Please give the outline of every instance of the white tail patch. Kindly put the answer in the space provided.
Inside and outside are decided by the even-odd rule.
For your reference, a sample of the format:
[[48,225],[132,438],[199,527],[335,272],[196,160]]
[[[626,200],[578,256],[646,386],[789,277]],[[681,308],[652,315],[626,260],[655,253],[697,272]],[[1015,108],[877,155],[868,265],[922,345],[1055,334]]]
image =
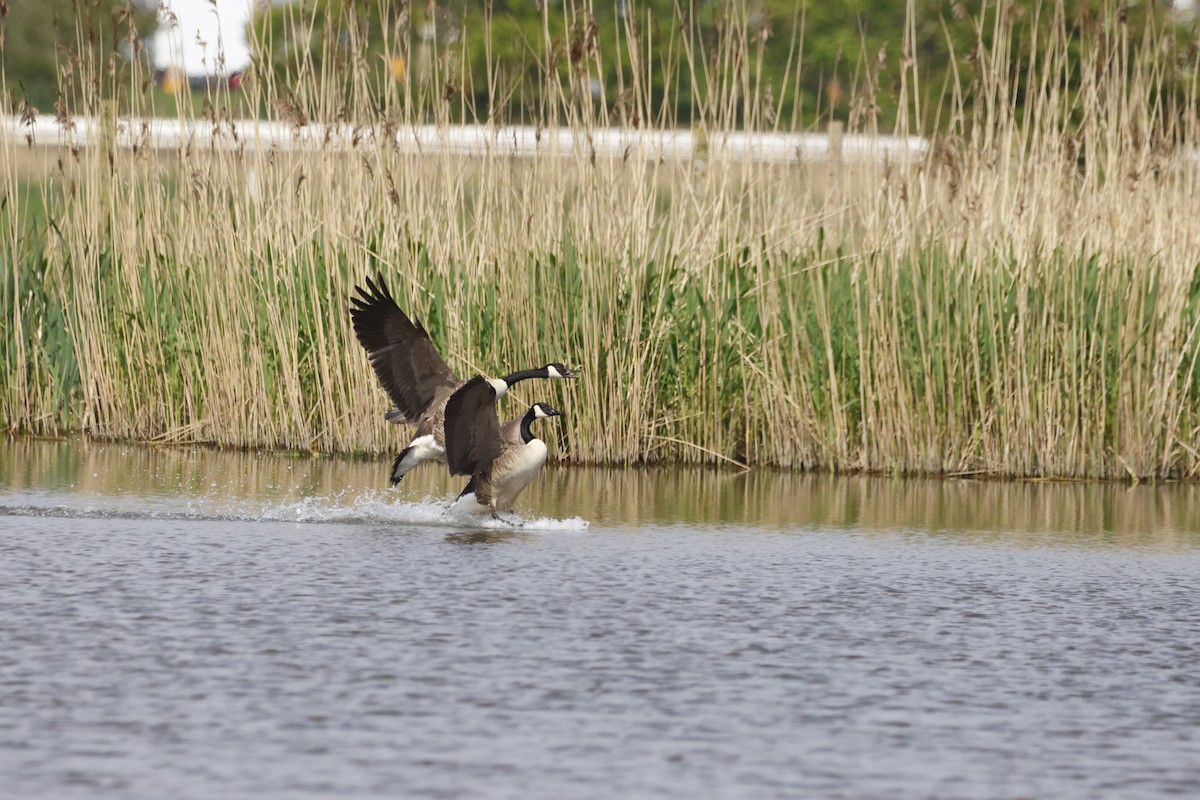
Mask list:
[[437,444],[433,435],[424,435],[412,440],[393,467],[392,476],[393,482],[398,481],[408,472],[417,466],[428,461],[445,461],[445,450],[443,446]]
[[460,495],[452,504],[448,513],[454,516],[469,518],[476,515],[491,514],[491,509],[487,506],[479,503],[477,495],[473,492]]

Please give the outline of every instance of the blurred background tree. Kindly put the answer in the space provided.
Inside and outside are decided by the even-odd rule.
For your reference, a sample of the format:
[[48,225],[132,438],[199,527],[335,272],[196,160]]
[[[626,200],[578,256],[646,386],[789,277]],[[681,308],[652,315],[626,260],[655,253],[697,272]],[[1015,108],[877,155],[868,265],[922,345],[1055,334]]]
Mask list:
[[[3,71],[4,103],[12,112],[23,108],[25,103],[45,113],[54,111],[61,101],[69,109],[71,97],[81,81],[92,81],[94,90],[107,80],[112,89],[105,96],[119,95],[124,89],[115,85],[131,59],[140,59],[148,77],[152,73],[144,43],[157,28],[157,11],[152,5],[117,0],[0,0],[0,61]],[[67,90],[60,95],[60,84]]]
[[[756,127],[807,128],[840,118],[854,129],[892,129],[904,94],[923,108],[937,108],[959,81],[969,85],[978,53],[991,47],[998,7],[1013,27],[1051,26],[1060,10],[1069,29],[1080,31],[1103,14],[1122,14],[1136,39],[1155,26],[1167,28],[1181,51],[1187,51],[1191,19],[1173,14],[1170,4],[1120,3],[1115,0],[1018,0],[1002,4],[960,0],[912,0],[913,17],[908,25],[906,4],[888,0],[856,0],[798,5],[790,0],[621,0],[590,5],[544,3],[540,0],[446,0],[426,3],[320,0],[259,9],[251,28],[259,68],[269,71],[278,93],[308,71],[319,72],[328,61],[343,77],[344,107],[379,113],[397,103],[418,104],[435,97],[450,101],[454,119],[537,124],[553,121],[556,108],[591,103],[610,123],[689,125],[713,116],[725,103],[725,120],[744,125],[748,114]],[[1033,54],[1010,53],[1017,70]],[[559,97],[547,96],[547,86],[563,86]],[[730,85],[730,69],[744,77]]]
[[[620,121],[637,125],[650,121],[689,124],[701,116],[708,86],[742,46],[754,61],[755,85],[743,88],[767,108],[771,120],[846,112],[863,53],[899,52],[904,32],[905,7],[890,0],[851,0],[799,9],[792,0],[753,0],[743,3],[660,0],[623,0],[591,6],[544,4],[539,0],[421,3],[320,0],[258,8],[250,34],[258,70],[268,72],[277,92],[283,94],[306,73],[320,73],[327,65],[342,78],[347,103],[364,102],[378,111],[396,102],[420,102],[418,87],[427,83],[430,94],[458,100],[458,117],[501,122],[537,122],[545,119],[554,99],[544,96],[548,78],[590,94]],[[935,44],[940,36],[935,12],[928,42]],[[362,86],[369,87],[369,97],[352,96]],[[637,102],[633,103],[634,83],[641,84]],[[946,61],[945,48],[930,57]]]
[[[845,0],[837,4],[787,0],[619,0],[555,3],[544,0],[300,0],[257,3],[247,34],[255,57],[248,77],[259,85],[242,111],[261,114],[269,103],[290,119],[398,117],[549,125],[578,114],[609,124],[683,126],[705,123],[791,129],[819,128],[836,118],[855,130],[892,130],[900,114],[944,108],[943,99],[960,89],[968,95],[980,52],[991,52],[997,12],[1018,30],[1053,27],[1060,13],[1067,29],[1082,35],[1099,19],[1120,15],[1131,43],[1159,36],[1179,71],[1166,84],[1181,96],[1192,90],[1193,18],[1164,2],[1105,0],[1010,0],[1004,3],[958,0]],[[142,45],[158,24],[152,0],[0,0],[4,86],[8,108],[18,110],[23,99],[44,112],[56,109],[60,77],[70,86],[112,77],[135,58],[146,59]],[[1005,53],[1016,79],[1035,52]],[[1028,48],[1029,36],[1005,36],[1014,48]],[[100,68],[88,71],[78,56],[86,51]],[[110,80],[113,92],[129,91],[129,82]]]

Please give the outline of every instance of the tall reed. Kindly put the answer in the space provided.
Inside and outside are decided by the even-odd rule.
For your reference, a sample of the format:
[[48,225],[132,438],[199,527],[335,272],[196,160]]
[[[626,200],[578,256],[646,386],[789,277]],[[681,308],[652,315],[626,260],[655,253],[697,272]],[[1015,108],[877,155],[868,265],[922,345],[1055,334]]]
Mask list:
[[[530,43],[540,82],[532,88],[466,72],[466,59],[431,58],[378,100],[378,75],[335,32],[359,24],[330,17],[321,63],[300,61],[285,85],[265,70],[248,80],[244,98],[214,90],[207,107],[211,125],[250,141],[234,117],[251,109],[298,125],[347,119],[365,143],[349,152],[332,146],[302,153],[243,147],[156,153],[150,148],[63,148],[34,189],[4,169],[4,267],[0,281],[0,415],[11,430],[307,450],[382,453],[396,446],[396,431],[381,420],[386,403],[350,330],[347,308],[355,282],[380,271],[461,375],[559,359],[583,365],[587,380],[577,385],[522,385],[519,402],[545,399],[568,412],[556,453],[571,461],[733,463],[833,470],[1144,479],[1200,476],[1200,225],[1197,221],[1196,112],[1195,63],[1163,45],[1156,29],[1134,42],[1117,10],[1081,30],[1049,3],[1037,25],[1019,24],[1000,8],[979,18],[971,71],[944,92],[922,86],[908,40],[889,63],[902,111],[897,132],[929,135],[930,151],[874,164],[739,162],[702,147],[689,162],[597,157],[588,137],[603,127],[676,123],[668,98],[690,94],[696,133],[712,142],[734,130],[800,130],[774,112],[778,94],[756,79],[763,49],[743,6],[731,5],[718,38],[698,36],[686,14],[674,23],[630,18],[619,34],[621,100],[591,94],[606,63],[588,40],[570,50],[593,7],[582,2],[545,10],[545,41]],[[426,122],[443,125],[472,113],[454,87],[472,81],[530,94],[542,125],[569,127],[575,143],[535,158],[406,152],[385,144],[391,131]],[[156,110],[134,63],[73,94],[75,111],[101,116],[114,93],[146,114]],[[852,130],[870,130],[882,60],[862,57]],[[6,167],[32,157],[20,140],[0,142]],[[800,40],[792,41],[792,70],[799,70]]]

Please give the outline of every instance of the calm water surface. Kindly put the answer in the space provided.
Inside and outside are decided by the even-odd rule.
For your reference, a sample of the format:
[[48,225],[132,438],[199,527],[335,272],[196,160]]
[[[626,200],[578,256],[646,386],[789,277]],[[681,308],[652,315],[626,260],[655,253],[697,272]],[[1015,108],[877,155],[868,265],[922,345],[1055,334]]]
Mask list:
[[1200,489],[1185,486],[1147,487],[815,478],[764,473],[599,471],[550,467],[518,508],[523,527],[472,527],[444,516],[445,497],[458,489],[430,469],[399,491],[381,489],[388,463],[61,443],[0,442],[0,795],[16,798],[466,797],[479,798],[1123,798],[1200,796]]

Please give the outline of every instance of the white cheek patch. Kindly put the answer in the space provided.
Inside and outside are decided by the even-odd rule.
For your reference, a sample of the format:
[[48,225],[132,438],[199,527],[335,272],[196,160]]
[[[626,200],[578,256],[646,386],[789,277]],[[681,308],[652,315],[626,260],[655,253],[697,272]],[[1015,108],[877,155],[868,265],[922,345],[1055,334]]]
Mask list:
[[547,369],[549,378],[562,378],[564,377],[554,365],[548,365]]
[[540,405],[534,407],[534,414],[535,418],[545,418],[549,416],[549,415],[545,413]]
[[495,390],[497,398],[504,396],[509,389],[507,382],[502,379],[487,378],[487,381]]

